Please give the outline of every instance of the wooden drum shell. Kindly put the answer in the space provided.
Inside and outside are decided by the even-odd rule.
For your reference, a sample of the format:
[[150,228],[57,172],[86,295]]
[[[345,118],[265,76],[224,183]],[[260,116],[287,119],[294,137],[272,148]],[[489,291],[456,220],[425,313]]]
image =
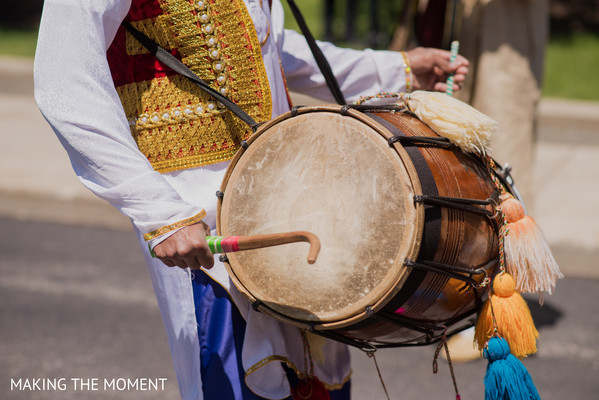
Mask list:
[[[307,306],[295,307],[284,300],[280,302],[280,294],[263,296],[260,286],[270,286],[273,279],[280,279],[275,269],[271,278],[257,285],[251,276],[256,255],[243,256],[239,253],[229,254],[228,271],[235,285],[253,302],[261,305],[260,309],[285,322],[331,335],[377,346],[386,346],[428,343],[444,333],[459,330],[472,324],[470,317],[474,315],[484,296],[483,290],[477,290],[461,281],[433,272],[413,269],[403,265],[405,259],[434,262],[468,268],[473,270],[493,262],[499,253],[495,223],[486,216],[457,209],[425,205],[411,201],[414,196],[425,194],[457,198],[486,200],[495,196],[495,187],[482,161],[455,148],[442,148],[434,146],[406,146],[396,143],[390,148],[397,160],[393,168],[401,175],[396,186],[400,188],[401,214],[406,213],[406,233],[401,232],[401,243],[395,251],[391,268],[367,295],[337,312],[313,311]],[[248,141],[249,149],[240,151],[232,161],[222,186],[224,199],[219,202],[217,224],[218,234],[262,234],[268,223],[254,232],[252,225],[240,225],[236,222],[249,212],[245,204],[252,201],[252,185],[243,183],[261,162],[250,161],[254,147],[258,152],[278,135],[297,114],[288,113],[266,124]],[[313,119],[325,115],[344,124],[351,120],[348,130],[363,125],[368,137],[377,136],[384,142],[399,131],[406,136],[439,137],[416,117],[403,113],[377,112],[369,115],[355,110],[344,111],[337,105],[300,108],[297,115]],[[405,321],[433,327],[425,332],[405,325]],[[242,185],[240,199],[236,201],[233,186]],[[265,254],[260,264],[278,263]],[[299,289],[303,281],[299,278],[289,287]],[[292,225],[293,230],[310,230],[310,227]],[[326,135],[335,130],[325,126],[321,134]],[[352,196],[352,193],[338,193],[337,196]],[[415,152],[420,161],[414,162]],[[234,215],[241,207],[241,215]],[[311,268],[309,265],[293,268]],[[392,320],[395,315],[400,323]]]
[[[366,340],[373,345],[404,344],[420,344],[429,342],[439,337],[430,337],[430,332],[424,333],[401,325],[412,321],[438,326],[437,335],[448,334],[467,328],[475,323],[476,313],[486,296],[486,288],[474,289],[462,281],[431,272],[413,271],[399,295],[382,308],[386,315],[395,314],[401,309],[401,316],[409,319],[396,325],[384,320],[374,320],[367,324],[360,324],[340,333],[345,336],[360,340]],[[426,210],[424,231],[437,230],[437,244],[423,243],[418,259],[474,269],[492,264],[488,272],[490,277],[494,272],[499,250],[497,231],[494,221],[485,216],[456,209],[431,207]],[[486,200],[497,196],[496,189],[482,161],[455,148],[447,149],[430,146],[418,146],[415,150],[422,156],[433,177],[438,196]],[[415,117],[398,113],[377,113],[373,115],[390,123],[407,136],[439,137],[435,132]],[[477,280],[481,283],[485,276],[478,276]],[[421,167],[417,172],[421,177],[423,172]]]

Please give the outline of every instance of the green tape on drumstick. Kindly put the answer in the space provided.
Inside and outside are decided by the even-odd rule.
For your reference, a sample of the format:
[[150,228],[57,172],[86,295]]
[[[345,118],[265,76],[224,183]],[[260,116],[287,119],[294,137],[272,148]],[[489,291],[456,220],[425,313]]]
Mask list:
[[[214,254],[221,253],[230,253],[245,250],[249,250],[298,242],[308,242],[310,246],[308,257],[308,264],[314,264],[320,250],[320,242],[317,236],[312,233],[304,231],[295,231],[293,232],[288,232],[248,236],[205,236],[210,251]],[[156,254],[148,243],[149,251],[152,257],[156,258]]]
[[[452,41],[450,49],[450,63],[454,63],[456,60],[459,49],[459,41]],[[455,74],[450,74],[447,79],[446,84],[447,82],[446,94],[451,96],[453,95],[454,75]]]
[[[207,243],[210,250],[213,254],[225,253],[230,252],[236,252],[240,250],[239,243],[239,236],[206,236]],[[148,243],[148,246],[150,253],[153,258],[157,258],[156,255],[150,245]]]
[[216,236],[208,236],[207,238],[206,236],[208,246],[210,250],[213,254],[222,253],[222,249],[221,244],[222,237]]

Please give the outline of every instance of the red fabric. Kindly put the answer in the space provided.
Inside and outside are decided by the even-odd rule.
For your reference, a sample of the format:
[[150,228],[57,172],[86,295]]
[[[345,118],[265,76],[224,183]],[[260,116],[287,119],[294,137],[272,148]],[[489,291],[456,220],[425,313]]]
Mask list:
[[323,384],[318,378],[314,376],[301,379],[296,387],[292,389],[292,400],[330,400],[330,394]]
[[[140,82],[162,77],[176,75],[174,71],[160,63],[153,54],[141,54],[132,56],[127,54],[126,47],[126,30],[122,25],[117,32],[115,38],[107,51],[107,58],[115,85],[118,87],[129,83]],[[159,5],[158,0],[134,0],[130,10],[126,18],[127,21],[137,21],[158,16],[162,13]],[[177,51],[173,49],[172,54],[178,58],[180,57]]]
[[160,7],[159,0],[133,0],[131,8],[126,18],[128,22],[134,21],[138,21],[159,16],[162,12]]

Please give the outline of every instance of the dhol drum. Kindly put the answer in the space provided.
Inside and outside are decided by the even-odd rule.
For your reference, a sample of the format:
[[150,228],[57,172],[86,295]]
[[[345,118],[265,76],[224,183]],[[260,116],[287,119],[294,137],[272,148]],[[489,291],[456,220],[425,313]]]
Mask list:
[[498,256],[498,235],[493,213],[497,192],[485,164],[478,156],[466,154],[439,136],[417,118],[404,112],[391,112],[386,108],[363,108],[322,105],[295,109],[265,124],[248,141],[232,161],[221,188],[216,227],[221,235],[252,235],[291,231],[310,231],[319,237],[322,245],[318,261],[311,265],[306,262],[307,245],[302,243],[227,254],[227,269],[235,284],[253,303],[255,308],[283,321],[362,348],[425,344],[472,325],[486,292],[480,285],[496,268]]

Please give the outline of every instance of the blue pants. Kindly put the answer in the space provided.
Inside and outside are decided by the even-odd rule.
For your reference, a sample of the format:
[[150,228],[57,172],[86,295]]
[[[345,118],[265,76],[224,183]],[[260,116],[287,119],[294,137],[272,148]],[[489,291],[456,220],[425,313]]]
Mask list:
[[[225,289],[201,271],[194,271],[192,281],[199,338],[201,363],[201,376],[203,384],[203,392],[206,400],[256,400],[263,399],[249,390],[245,383],[245,373],[242,365],[241,356],[243,340],[245,329],[245,322],[237,308],[232,302]],[[340,390],[329,391],[332,400],[350,400],[350,385],[348,381]],[[285,367],[292,388],[296,386],[298,380],[293,371]]]

